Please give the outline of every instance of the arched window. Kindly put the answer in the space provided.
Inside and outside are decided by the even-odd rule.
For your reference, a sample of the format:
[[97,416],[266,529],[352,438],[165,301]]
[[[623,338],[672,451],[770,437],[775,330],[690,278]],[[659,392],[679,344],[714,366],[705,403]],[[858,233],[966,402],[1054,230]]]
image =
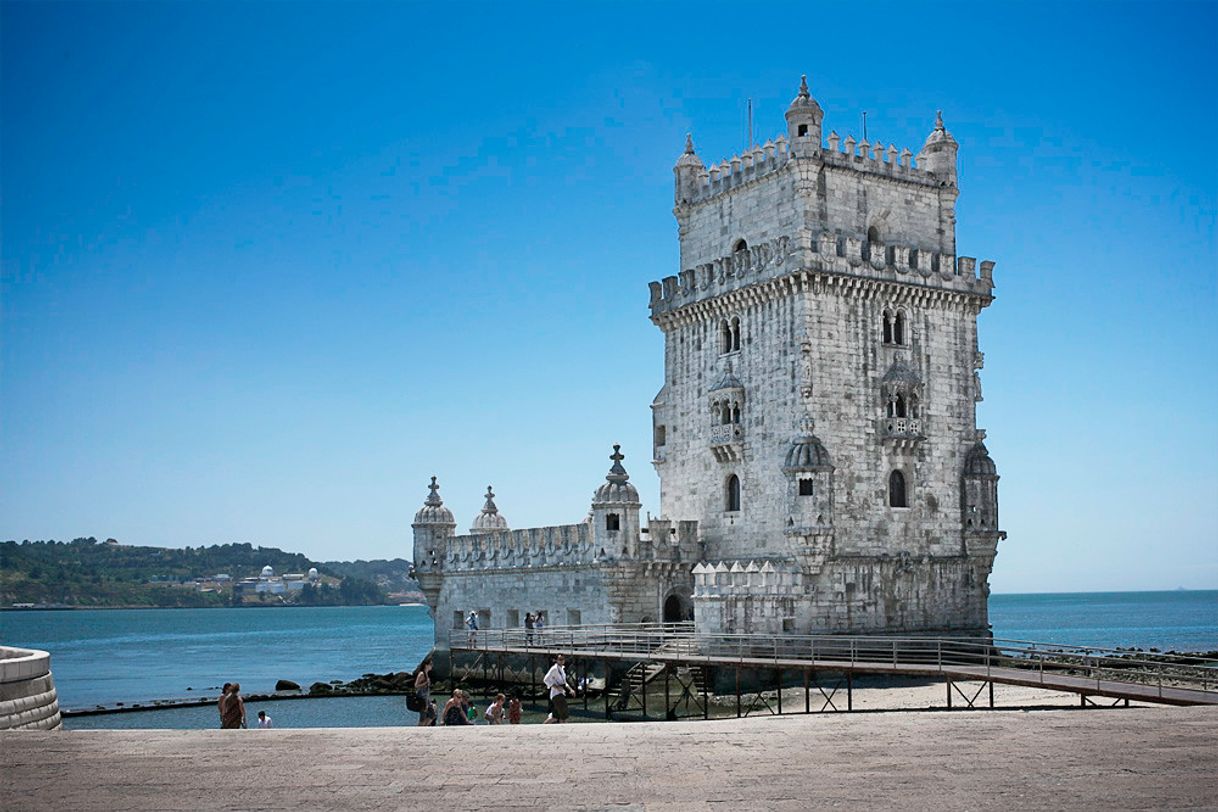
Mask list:
[[606,515],[606,531],[616,531],[620,530],[620,518],[618,514],[612,513]]
[[894,404],[894,414],[893,416],[902,418],[907,416],[907,407],[905,399],[903,395],[897,394]]
[[898,507],[903,508],[908,507],[905,478],[902,472],[898,470],[893,470],[890,475],[888,482],[888,487],[889,503],[890,507]]
[[724,354],[732,352],[733,343],[732,338],[732,329],[730,324],[726,319],[720,322],[720,353]]
[[745,239],[741,238],[742,239],[737,240],[733,247],[733,253],[735,253],[747,250],[748,245]]
[[868,242],[874,245],[880,243],[880,238],[878,228],[874,225],[868,228],[867,237]]
[[739,424],[741,417],[741,410],[739,402],[737,402],[732,405],[731,412],[731,422],[734,424]]
[[897,311],[893,322],[892,339],[892,343],[899,345],[905,345],[905,314],[901,311]]
[[919,418],[919,402],[916,394],[911,394],[909,398],[908,412],[908,416],[912,418]]
[[739,317],[734,317],[731,321],[730,331],[731,335],[731,351],[739,351],[741,346],[741,325]]
[[883,313],[882,340],[883,344],[891,344],[893,340],[893,321],[892,312],[886,309]]
[[735,512],[739,511],[741,502],[740,483],[738,477],[732,473],[727,479],[725,485],[725,509],[729,512]]

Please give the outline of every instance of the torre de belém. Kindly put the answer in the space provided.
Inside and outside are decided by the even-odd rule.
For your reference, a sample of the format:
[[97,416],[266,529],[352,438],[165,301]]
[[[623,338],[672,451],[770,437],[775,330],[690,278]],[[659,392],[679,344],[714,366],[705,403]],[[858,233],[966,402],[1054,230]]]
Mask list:
[[415,573],[435,614],[437,649],[446,650],[449,631],[475,610],[483,628],[520,627],[526,612],[544,610],[548,626],[694,619],[699,632],[988,634],[988,581],[999,541],[996,469],[976,425],[976,404],[981,398],[977,316],[993,299],[993,263],[956,255],[957,143],[939,118],[915,160],[911,151],[822,132],[823,112],[804,82],[786,112],[786,134],[707,169],[689,138],[674,170],[681,271],[650,285],[650,313],[665,340],[663,385],[653,402],[653,461],[661,482],[661,515],[640,526],[640,500],[616,446],[607,478],[595,492],[587,519],[571,525],[511,531],[488,489],[485,507],[461,536],[435,484],[413,523]]

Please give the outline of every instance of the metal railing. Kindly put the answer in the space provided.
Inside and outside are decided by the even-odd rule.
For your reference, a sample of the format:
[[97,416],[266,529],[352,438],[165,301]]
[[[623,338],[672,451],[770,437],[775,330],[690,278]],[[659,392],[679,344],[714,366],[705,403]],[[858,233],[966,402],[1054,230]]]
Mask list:
[[1166,687],[1199,691],[1218,699],[1218,661],[1179,655],[1161,655],[1102,648],[983,637],[925,637],[701,633],[690,623],[637,624],[547,627],[541,630],[511,629],[479,630],[471,636],[467,630],[453,630],[450,639],[451,648],[467,650],[522,650],[528,652],[588,652],[661,656],[665,659],[709,664],[784,665],[913,673],[932,672],[983,679],[1035,675],[1034,679],[1060,689],[1065,681],[1052,677],[1073,677],[1095,682],[1095,691],[1105,690],[1104,682],[1153,687],[1161,698]]

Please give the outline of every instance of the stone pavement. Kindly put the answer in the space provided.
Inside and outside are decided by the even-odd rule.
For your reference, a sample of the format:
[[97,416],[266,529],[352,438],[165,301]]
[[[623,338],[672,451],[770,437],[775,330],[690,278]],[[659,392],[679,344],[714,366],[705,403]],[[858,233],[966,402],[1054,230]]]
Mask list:
[[907,712],[824,715],[704,722],[501,727],[336,729],[325,730],[0,732],[0,808],[7,810],[216,809],[514,809],[703,809],[709,806],[755,809],[805,809],[813,807],[932,809],[1063,809],[1218,808],[1218,709],[1115,708],[1103,710]]

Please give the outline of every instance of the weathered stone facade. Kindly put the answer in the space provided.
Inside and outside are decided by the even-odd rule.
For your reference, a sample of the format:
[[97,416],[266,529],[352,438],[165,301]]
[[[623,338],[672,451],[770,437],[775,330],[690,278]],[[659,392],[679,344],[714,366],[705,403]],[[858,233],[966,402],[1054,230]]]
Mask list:
[[640,528],[638,499],[615,452],[614,465],[584,524],[511,532],[495,511],[476,520],[472,536],[456,536],[435,489],[414,523],[416,571],[436,613],[438,639],[469,610],[480,611],[493,626],[518,625],[527,610],[545,609],[550,623],[630,622],[684,613],[690,591],[699,628],[710,631],[867,632],[986,631],[989,572],[1002,534],[997,528],[997,474],[974,418],[980,393],[977,316],[992,300],[992,263],[955,255],[956,143],[939,118],[913,164],[911,151],[821,133],[823,114],[804,82],[786,114],[787,134],[707,169],[689,141],[673,172],[682,271],[650,285],[651,319],[665,335],[664,384],[653,403],[653,461],[661,479],[661,519]]

